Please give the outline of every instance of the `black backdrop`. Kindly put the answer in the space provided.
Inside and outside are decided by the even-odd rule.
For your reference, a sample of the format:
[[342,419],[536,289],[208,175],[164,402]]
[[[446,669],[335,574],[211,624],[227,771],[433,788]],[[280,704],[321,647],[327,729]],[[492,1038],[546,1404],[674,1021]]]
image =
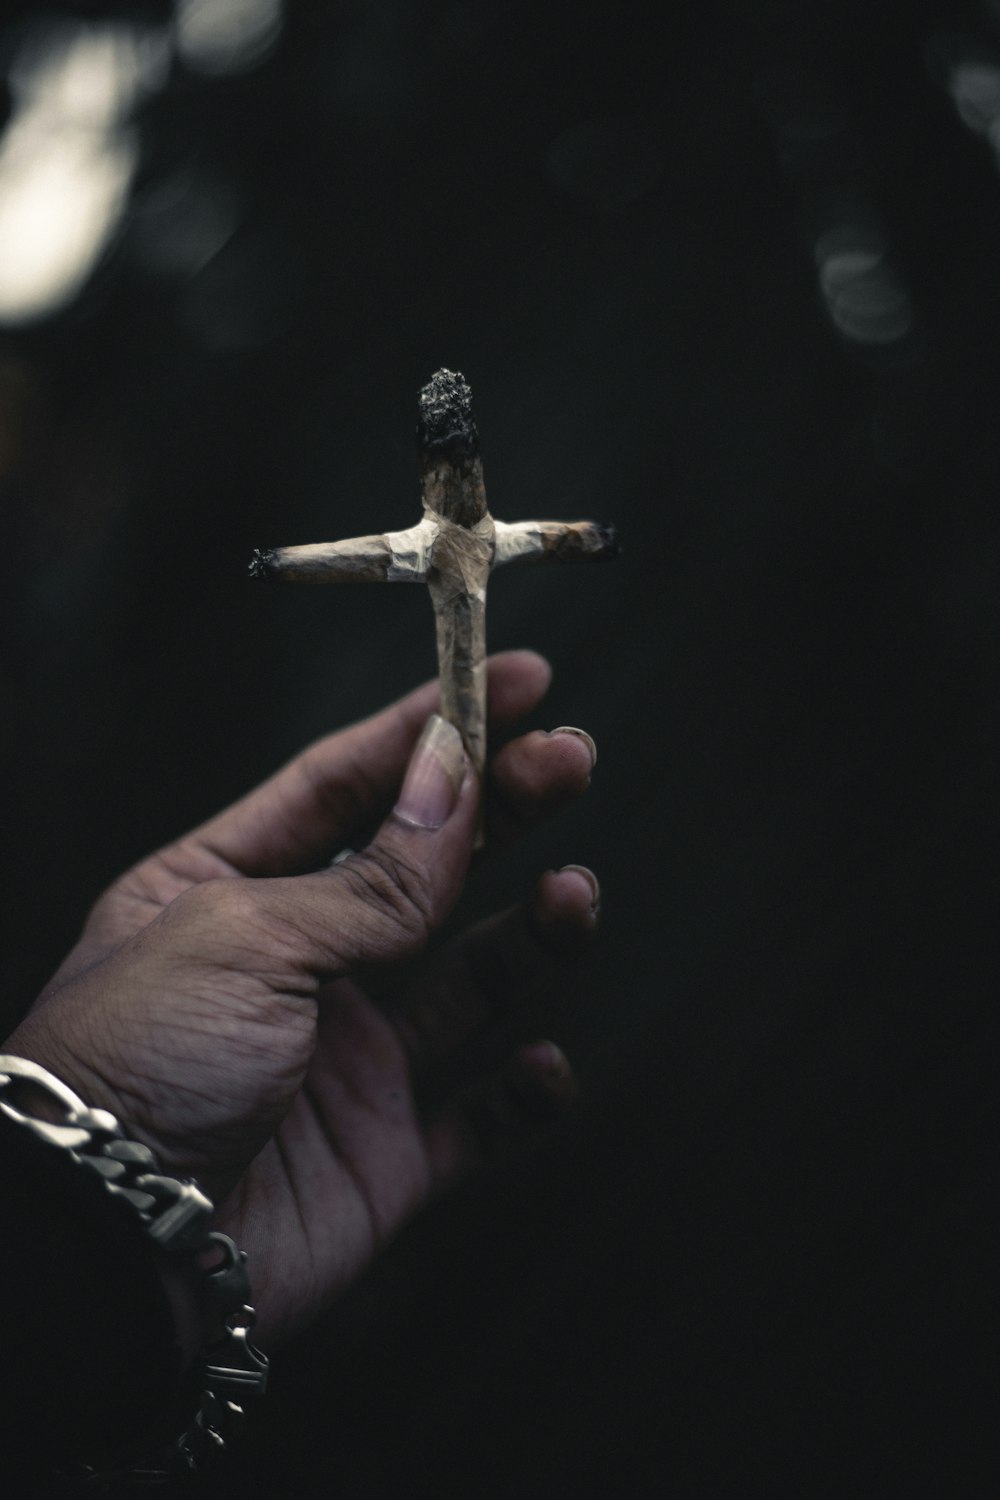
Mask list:
[[[123,866],[229,800],[318,733],[362,715],[434,671],[429,604],[409,590],[277,591],[246,580],[251,548],[412,525],[418,502],[411,434],[416,390],[440,364],[464,371],[477,393],[489,496],[498,517],[593,515],[619,524],[624,554],[612,568],[498,575],[491,592],[490,645],[541,648],[557,670],[539,725],[582,724],[601,755],[587,799],[477,881],[470,914],[513,900],[538,869],[575,859],[600,873],[607,919],[595,962],[527,1028],[562,1040],[588,1083],[581,1109],[533,1158],[509,1164],[425,1216],[317,1328],[281,1355],[246,1450],[212,1492],[344,1496],[630,1494],[988,1494],[984,1331],[994,1303],[987,1240],[989,785],[996,726],[996,529],[1000,178],[988,136],[989,90],[962,94],[962,66],[996,67],[1000,22],[990,5],[774,1],[614,5],[388,3],[289,7],[281,38],[257,67],[213,77],[178,63],[137,116],[142,159],[122,229],[79,297],[46,320],[0,332],[4,540],[5,1011],[11,1024],[70,943],[90,899]],[[166,6],[116,12],[161,25]],[[75,6],[75,17],[109,17],[113,6]]]

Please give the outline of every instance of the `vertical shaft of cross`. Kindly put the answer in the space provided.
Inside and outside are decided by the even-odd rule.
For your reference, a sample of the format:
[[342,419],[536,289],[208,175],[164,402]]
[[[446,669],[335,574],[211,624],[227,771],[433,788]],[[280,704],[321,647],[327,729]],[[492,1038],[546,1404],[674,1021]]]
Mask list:
[[441,690],[440,714],[459,729],[466,749],[479,775],[485,768],[486,750],[486,697],[485,600],[474,596],[456,596],[446,580],[432,570],[428,580],[435,615],[437,652]]
[[472,411],[472,394],[462,376],[441,369],[423,389],[419,399],[417,439],[424,510],[438,525],[427,581],[435,613],[442,715],[458,728],[475,769],[482,776],[486,758],[486,644],[485,621],[486,585],[495,557],[495,526],[487,507],[477,431]]

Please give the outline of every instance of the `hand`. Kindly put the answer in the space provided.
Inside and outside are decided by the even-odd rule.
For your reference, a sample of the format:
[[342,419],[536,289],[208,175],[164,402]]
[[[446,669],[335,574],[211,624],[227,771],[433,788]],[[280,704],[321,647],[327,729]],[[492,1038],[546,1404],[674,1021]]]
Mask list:
[[[562,965],[584,950],[594,927],[596,883],[576,866],[544,875],[525,903],[460,935],[391,988],[393,969],[421,953],[460,895],[472,848],[481,793],[454,730],[439,719],[433,746],[407,760],[438,695],[429,683],[380,714],[316,743],[242,801],[128,872],[98,900],[79,943],[4,1049],[43,1063],[93,1105],[112,1109],[133,1136],[152,1146],[166,1172],[197,1177],[218,1205],[215,1224],[249,1252],[261,1344],[272,1345],[318,1314],[429,1197],[473,1171],[507,1128],[558,1110],[573,1092],[573,1077],[559,1050],[545,1041],[520,1049],[499,1074],[448,1100],[427,1118],[413,1091],[426,1067],[450,1055],[504,1006],[556,981]],[[488,852],[587,787],[591,750],[580,735],[533,733],[507,743],[491,760],[487,814]],[[491,723],[503,727],[533,709],[548,687],[549,667],[531,652],[497,656],[489,664]],[[329,867],[331,856],[384,817],[365,850]],[[378,974],[380,999],[367,994],[363,981]],[[386,817],[406,769],[403,793]]]

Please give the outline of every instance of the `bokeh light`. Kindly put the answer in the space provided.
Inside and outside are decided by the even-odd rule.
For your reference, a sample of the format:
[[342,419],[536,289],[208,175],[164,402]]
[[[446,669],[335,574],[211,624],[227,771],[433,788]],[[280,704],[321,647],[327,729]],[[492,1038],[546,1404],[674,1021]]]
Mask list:
[[1000,68],[996,63],[983,59],[970,59],[954,65],[949,80],[949,87],[960,117],[967,126],[978,133],[987,134],[1000,113]]
[[843,224],[820,235],[816,242],[815,253],[820,286],[830,318],[842,336],[864,345],[885,345],[900,342],[910,330],[914,322],[909,296],[888,260],[886,243],[878,232],[866,226]]
[[0,143],[0,321],[9,325],[30,322],[59,309],[74,298],[111,241],[121,221],[138,161],[138,144],[128,122],[136,101],[163,80],[169,56],[162,33],[125,24],[53,25],[50,21],[28,30],[14,54],[8,77],[13,103],[12,115]]
[[212,76],[241,73],[256,68],[272,50],[281,31],[283,12],[282,0],[178,0],[175,18],[175,41],[179,57],[193,71]]

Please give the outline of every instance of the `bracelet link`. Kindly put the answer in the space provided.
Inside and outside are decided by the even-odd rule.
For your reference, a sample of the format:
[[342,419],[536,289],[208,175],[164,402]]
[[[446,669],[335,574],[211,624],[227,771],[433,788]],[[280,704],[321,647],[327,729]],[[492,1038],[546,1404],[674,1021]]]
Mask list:
[[98,1108],[87,1108],[72,1112],[66,1122],[88,1131],[93,1147],[102,1148],[107,1143],[124,1141],[124,1135],[121,1127],[113,1114],[106,1110]]
[[151,1194],[161,1208],[151,1210],[146,1232],[159,1247],[171,1255],[195,1249],[204,1241],[206,1226],[213,1211],[213,1203],[195,1184],[152,1174],[146,1174],[136,1179],[134,1186],[137,1190]]
[[236,1309],[245,1308],[251,1297],[249,1278],[245,1269],[247,1257],[246,1252],[238,1250],[233,1240],[228,1236],[218,1231],[211,1231],[207,1237],[206,1251],[222,1250],[222,1258],[217,1265],[203,1267],[205,1272],[203,1290],[206,1301],[220,1317],[226,1317]]
[[[216,1395],[238,1402],[263,1395],[267,1386],[269,1362],[248,1340],[249,1327],[245,1324],[232,1322],[228,1327],[225,1339],[208,1349],[205,1371],[205,1382]],[[243,1313],[252,1315],[252,1308],[243,1308]]]

